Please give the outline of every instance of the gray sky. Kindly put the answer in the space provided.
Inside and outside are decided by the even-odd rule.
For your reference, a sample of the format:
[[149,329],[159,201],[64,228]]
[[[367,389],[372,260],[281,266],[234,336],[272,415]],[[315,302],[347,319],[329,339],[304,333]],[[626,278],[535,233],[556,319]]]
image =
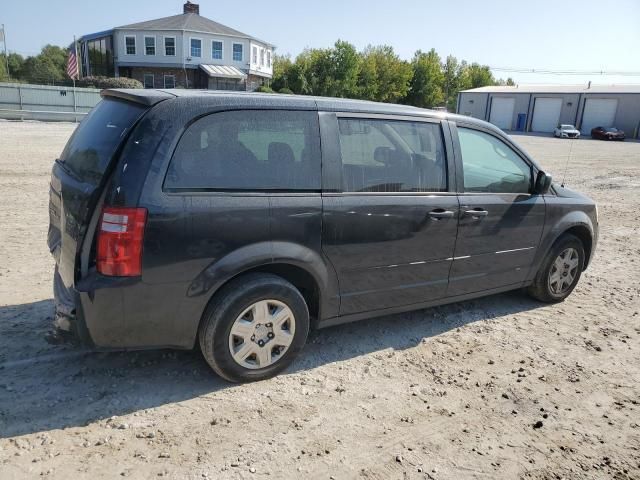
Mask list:
[[[554,75],[493,71],[496,77],[511,77],[520,83],[584,83],[590,80],[596,83],[640,83],[640,0],[616,0],[611,2],[591,0],[566,0],[526,2],[510,0],[483,1],[459,0],[454,2],[419,0],[321,0],[312,2],[297,0],[222,2],[218,0],[200,0],[201,15],[278,45],[278,53],[298,54],[304,47],[327,47],[337,39],[347,40],[362,48],[369,44],[389,44],[402,58],[410,59],[416,50],[435,48],[442,57],[452,54],[460,59],[500,67],[562,71],[608,71],[635,72],[636,76],[572,75]],[[1,0],[0,23],[5,23],[8,49],[23,54],[36,54],[45,43],[68,45],[74,37],[130,23],[182,13],[182,0],[84,0],[80,2],[65,0],[33,0],[23,1]]]

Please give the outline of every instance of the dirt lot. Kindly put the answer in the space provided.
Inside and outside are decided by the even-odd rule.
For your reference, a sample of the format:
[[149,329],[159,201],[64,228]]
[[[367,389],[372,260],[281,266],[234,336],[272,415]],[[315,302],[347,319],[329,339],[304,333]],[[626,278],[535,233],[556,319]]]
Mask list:
[[48,180],[51,164],[72,131],[74,125],[0,122],[0,473],[0,478],[112,478],[119,475],[135,478],[362,478],[366,479],[553,478],[640,478],[640,179],[640,142],[608,143],[588,140],[572,141],[522,135],[516,139],[559,178],[570,147],[573,157],[566,184],[593,196],[600,204],[601,238],[595,261],[572,296],[562,304],[546,307],[517,292],[404,315],[361,322],[313,333],[302,356],[286,374],[267,382],[230,386],[211,373],[197,352],[90,353],[74,347],[49,345],[44,338],[50,325],[52,261],[46,247]]

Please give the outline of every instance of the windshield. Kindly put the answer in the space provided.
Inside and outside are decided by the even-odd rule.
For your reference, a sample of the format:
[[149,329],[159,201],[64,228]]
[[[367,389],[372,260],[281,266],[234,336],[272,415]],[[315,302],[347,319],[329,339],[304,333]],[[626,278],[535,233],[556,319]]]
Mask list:
[[618,131],[618,129],[616,128],[607,128],[606,130],[607,132],[611,132],[614,133]]
[[144,106],[115,99],[103,99],[90,112],[77,128],[61,154],[60,161],[68,171],[82,181],[97,185],[105,172],[113,155],[128,131],[145,110]]
[[561,125],[561,130],[575,130],[575,127],[572,125]]

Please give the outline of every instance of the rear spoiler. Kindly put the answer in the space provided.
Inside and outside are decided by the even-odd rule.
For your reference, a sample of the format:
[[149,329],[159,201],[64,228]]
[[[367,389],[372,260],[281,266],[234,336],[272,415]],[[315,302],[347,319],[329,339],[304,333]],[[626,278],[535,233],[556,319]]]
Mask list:
[[101,97],[106,98],[117,98],[144,105],[149,107],[153,106],[162,101],[176,97],[176,95],[163,90],[143,89],[105,89],[100,92]]

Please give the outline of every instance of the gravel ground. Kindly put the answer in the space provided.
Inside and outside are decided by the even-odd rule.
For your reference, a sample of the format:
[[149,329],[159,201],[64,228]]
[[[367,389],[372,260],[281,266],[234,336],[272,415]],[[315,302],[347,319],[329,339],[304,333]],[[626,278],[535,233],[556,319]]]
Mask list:
[[53,262],[46,248],[48,181],[51,165],[74,128],[72,124],[0,122],[0,455],[0,478],[112,478],[119,475],[134,478],[301,478],[554,479],[640,478],[640,227],[640,142],[610,143],[587,140],[571,141],[535,136],[516,136],[517,140],[559,179],[571,148],[572,158],[566,183],[599,201],[602,234],[595,261],[569,300],[547,307],[516,291],[474,301],[346,325],[312,333],[305,351],[288,372],[272,380],[246,385],[229,385],[212,374],[198,352],[153,351],[130,353],[95,353],[64,345],[52,346],[45,341],[52,314],[51,283]]

